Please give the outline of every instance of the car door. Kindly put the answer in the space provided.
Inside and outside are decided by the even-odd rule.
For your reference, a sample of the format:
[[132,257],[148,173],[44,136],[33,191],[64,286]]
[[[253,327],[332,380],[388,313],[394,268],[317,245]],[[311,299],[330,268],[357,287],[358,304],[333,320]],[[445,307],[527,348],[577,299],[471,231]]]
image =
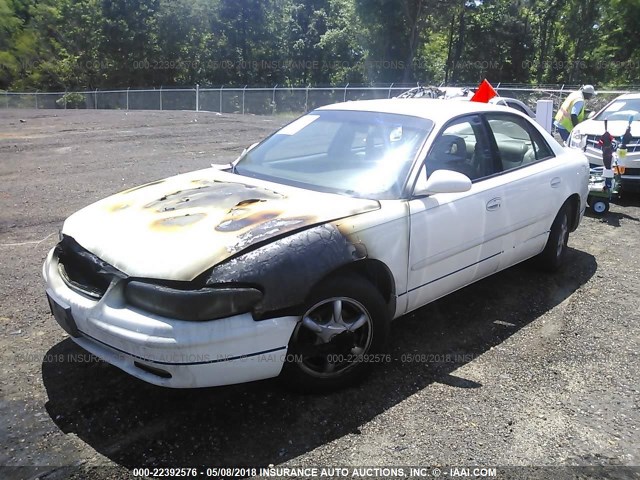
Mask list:
[[561,164],[555,157],[552,150],[542,136],[528,120],[514,114],[494,112],[484,114],[500,166],[500,182],[496,193],[503,201],[503,212],[509,231],[504,237],[504,253],[500,260],[500,268],[504,268],[537,254],[544,248],[550,227],[557,212],[557,207],[563,203]]
[[500,182],[494,178],[499,166],[492,151],[486,124],[480,115],[469,115],[453,120],[439,132],[434,140],[418,177],[416,185],[425,182],[432,172],[439,169],[453,170],[467,175],[473,182],[470,190],[462,193],[440,193],[420,198],[413,198],[409,201],[410,223],[410,240],[408,270],[408,310],[414,309],[496,271],[499,266],[499,258],[503,252],[503,236],[507,228],[507,220],[500,195]]

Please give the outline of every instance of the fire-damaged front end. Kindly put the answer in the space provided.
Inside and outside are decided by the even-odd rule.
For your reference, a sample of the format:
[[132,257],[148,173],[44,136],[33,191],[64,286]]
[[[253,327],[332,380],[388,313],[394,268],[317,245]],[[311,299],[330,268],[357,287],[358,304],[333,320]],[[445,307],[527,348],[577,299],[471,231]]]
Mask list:
[[[288,343],[311,289],[322,279],[342,268],[360,264],[363,269],[387,269],[382,261],[373,262],[370,250],[393,257],[397,248],[406,248],[388,226],[393,221],[404,224],[403,210],[383,213],[379,202],[300,190],[292,187],[277,188],[259,180],[238,183],[238,176],[212,169],[174,177],[115,195],[76,213],[65,222],[60,243],[50,252],[43,267],[50,307],[57,321],[81,347],[136,377],[157,385],[180,388],[222,385],[278,376],[286,359]],[[391,312],[395,311],[394,274],[390,270],[381,275]],[[387,215],[385,233],[374,227],[381,215]]]

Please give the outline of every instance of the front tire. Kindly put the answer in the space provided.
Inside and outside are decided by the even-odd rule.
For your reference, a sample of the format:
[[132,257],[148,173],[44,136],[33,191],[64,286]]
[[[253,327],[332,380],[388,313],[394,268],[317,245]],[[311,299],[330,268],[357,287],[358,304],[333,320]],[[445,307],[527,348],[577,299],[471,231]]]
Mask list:
[[310,296],[305,308],[305,312],[296,326],[289,343],[288,358],[283,368],[281,378],[288,387],[305,392],[321,392],[343,388],[361,381],[370,372],[372,356],[382,351],[388,335],[389,325],[389,315],[387,305],[378,290],[368,280],[356,275],[347,275],[328,279],[317,286]]
[[564,204],[558,213],[551,227],[547,243],[543,251],[538,255],[537,260],[539,267],[546,271],[553,272],[558,271],[563,265],[566,254],[570,226],[569,228],[570,209],[568,204]]

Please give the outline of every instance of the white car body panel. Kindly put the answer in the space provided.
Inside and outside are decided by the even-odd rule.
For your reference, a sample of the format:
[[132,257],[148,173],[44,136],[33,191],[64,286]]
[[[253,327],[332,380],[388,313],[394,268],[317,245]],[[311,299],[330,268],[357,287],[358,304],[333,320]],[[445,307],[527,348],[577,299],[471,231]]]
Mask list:
[[[484,262],[483,268],[496,269],[497,265],[494,259],[496,252],[488,253],[488,251],[499,249],[500,238],[484,243],[487,234],[485,197],[473,189],[469,192],[450,194],[438,194],[422,199],[416,199],[410,202],[411,216],[411,249],[409,259],[408,309],[413,310],[473,281],[476,276],[477,266]],[[455,217],[457,221],[450,221]]]
[[[566,189],[559,189],[557,170],[544,162],[475,183],[469,192],[450,194],[439,194],[426,198],[411,201],[411,250],[409,264],[409,310],[417,308],[454,290],[536,254],[544,248],[551,224],[557,212],[556,206],[562,204],[569,194],[560,200]],[[562,157],[550,161],[563,162]],[[544,196],[545,189],[550,193]]]
[[[409,223],[407,202],[403,200],[382,200],[381,209],[347,218],[333,222],[343,234],[355,244],[366,246],[367,257],[379,260],[388,267],[393,276],[397,295],[407,291],[407,260],[409,248]],[[394,318],[403,315],[407,311],[406,298],[398,297]]]

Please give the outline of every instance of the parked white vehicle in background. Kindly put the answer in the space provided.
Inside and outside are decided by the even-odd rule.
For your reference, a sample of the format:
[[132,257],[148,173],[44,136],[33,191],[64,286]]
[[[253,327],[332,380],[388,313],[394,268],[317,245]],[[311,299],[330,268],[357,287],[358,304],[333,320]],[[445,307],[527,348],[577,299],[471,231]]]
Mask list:
[[557,270],[564,260],[569,233],[578,227],[587,203],[588,163],[581,151],[565,149],[535,123],[515,110],[479,103],[416,99],[395,99],[343,103],[322,107],[290,123],[225,167],[207,169],[152,182],[104,199],[70,216],[63,225],[61,243],[49,253],[43,267],[52,314],[78,345],[136,377],[161,386],[181,388],[215,386],[279,376],[298,388],[322,390],[348,386],[362,377],[381,357],[390,321],[480,279],[532,257],[547,270]]
[[607,120],[608,130],[615,139],[617,148],[621,145],[620,141],[631,121],[631,129],[632,141],[627,145],[626,154],[618,156],[618,167],[621,173],[619,188],[625,191],[640,191],[640,93],[622,95],[616,98],[595,115],[574,127],[567,143],[570,147],[583,150],[592,166],[603,166],[602,150],[598,143],[599,139],[605,131],[604,121]]
[[489,100],[489,104],[499,105],[509,107],[519,111],[524,114],[533,119],[537,118],[536,117],[536,113],[523,102],[517,99],[508,97],[494,97]]

